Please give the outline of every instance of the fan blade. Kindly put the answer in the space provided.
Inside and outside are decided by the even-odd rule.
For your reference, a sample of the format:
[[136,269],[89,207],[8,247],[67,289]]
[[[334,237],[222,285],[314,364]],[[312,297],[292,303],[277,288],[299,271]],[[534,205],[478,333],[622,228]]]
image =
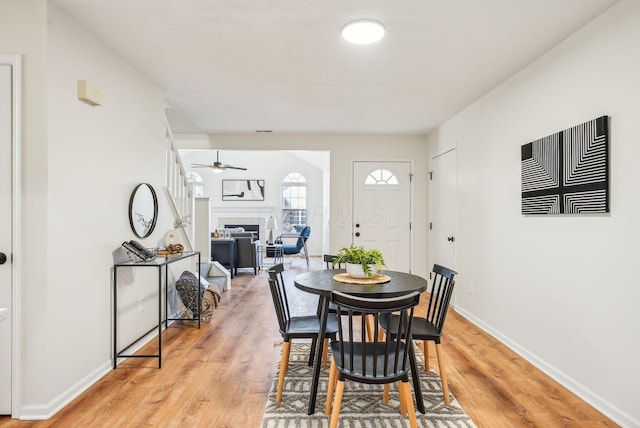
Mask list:
[[196,168],[201,167],[206,167],[210,168],[213,166],[209,164],[193,164],[192,162],[191,166]]
[[247,168],[231,166],[229,165],[224,165],[223,168],[226,169],[245,170],[246,172]]

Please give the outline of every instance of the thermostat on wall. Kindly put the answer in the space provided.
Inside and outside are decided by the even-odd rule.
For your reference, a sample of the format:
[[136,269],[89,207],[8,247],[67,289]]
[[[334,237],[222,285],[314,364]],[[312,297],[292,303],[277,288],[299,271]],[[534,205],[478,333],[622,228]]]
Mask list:
[[102,89],[96,85],[88,81],[84,80],[78,80],[78,99],[94,106],[97,105],[102,105]]

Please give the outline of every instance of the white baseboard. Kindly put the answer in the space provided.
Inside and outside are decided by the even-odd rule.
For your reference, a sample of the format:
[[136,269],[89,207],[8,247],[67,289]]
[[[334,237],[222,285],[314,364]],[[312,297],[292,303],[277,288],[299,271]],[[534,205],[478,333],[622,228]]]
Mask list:
[[109,360],[101,365],[75,384],[54,399],[48,403],[40,405],[35,404],[27,405],[23,405],[21,408],[19,419],[24,420],[46,420],[53,416],[112,370],[112,362]]
[[[71,387],[50,402],[45,404],[35,404],[23,405],[18,419],[23,420],[44,420],[49,419],[107,374],[113,369],[113,361],[111,359],[101,365]],[[133,345],[127,352],[133,354],[153,340],[157,340],[157,330],[155,330]],[[176,321],[169,321],[169,325],[173,324]],[[119,363],[126,359],[119,359]],[[171,317],[176,317],[176,314],[172,314]]]
[[640,421],[623,411],[612,403],[606,400],[591,390],[556,368],[508,337],[493,328],[459,306],[455,306],[455,311],[482,330],[492,336],[533,365],[582,399],[596,409],[604,414],[615,422],[624,427],[640,427]]

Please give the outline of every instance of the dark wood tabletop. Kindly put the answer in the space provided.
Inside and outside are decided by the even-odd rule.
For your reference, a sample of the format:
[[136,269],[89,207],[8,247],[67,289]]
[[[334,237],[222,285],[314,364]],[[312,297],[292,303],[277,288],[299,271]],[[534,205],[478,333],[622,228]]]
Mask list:
[[314,294],[322,295],[326,297],[330,297],[332,291],[337,291],[360,296],[369,297],[393,297],[407,294],[414,291],[422,292],[427,289],[428,283],[426,279],[419,276],[403,272],[389,271],[386,270],[382,273],[390,277],[390,281],[385,283],[377,284],[351,284],[339,282],[333,279],[334,275],[345,272],[345,270],[335,270],[328,269],[308,272],[297,275],[294,279],[295,286],[304,291]]

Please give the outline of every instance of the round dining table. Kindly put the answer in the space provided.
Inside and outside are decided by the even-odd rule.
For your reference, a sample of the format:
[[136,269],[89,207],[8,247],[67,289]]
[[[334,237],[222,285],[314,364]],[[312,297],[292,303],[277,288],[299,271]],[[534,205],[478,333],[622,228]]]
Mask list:
[[[314,368],[308,412],[309,416],[315,412],[315,407],[320,371],[329,302],[333,291],[337,291],[362,297],[375,298],[384,298],[400,296],[416,291],[423,292],[427,290],[428,283],[425,278],[408,273],[384,270],[385,282],[372,284],[344,283],[333,278],[337,275],[345,273],[344,269],[326,269],[324,270],[310,271],[298,275],[293,279],[296,288],[319,296],[318,310],[320,317],[320,326],[319,336],[315,347]],[[417,407],[421,413],[425,413],[424,404],[422,398],[419,375],[416,366],[414,348],[411,343],[410,361]]]

